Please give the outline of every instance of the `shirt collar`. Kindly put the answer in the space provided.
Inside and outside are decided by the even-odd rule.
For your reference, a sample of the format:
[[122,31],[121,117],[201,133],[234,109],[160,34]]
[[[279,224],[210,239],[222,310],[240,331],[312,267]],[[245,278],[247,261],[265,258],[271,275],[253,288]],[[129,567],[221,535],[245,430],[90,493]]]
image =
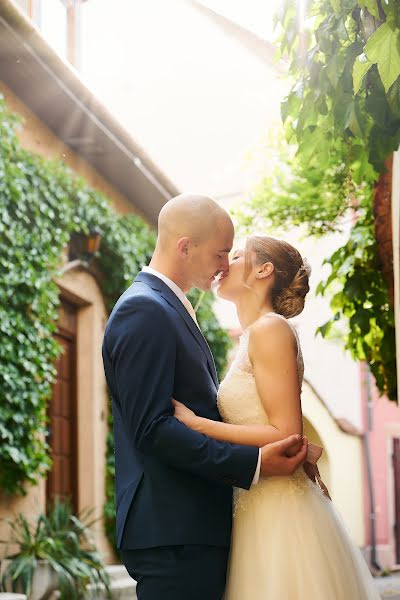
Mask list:
[[184,305],[187,299],[183,291],[172,280],[162,273],[161,273],[149,266],[145,266],[142,268],[142,272],[146,272],[157,277],[167,285],[175,294]]

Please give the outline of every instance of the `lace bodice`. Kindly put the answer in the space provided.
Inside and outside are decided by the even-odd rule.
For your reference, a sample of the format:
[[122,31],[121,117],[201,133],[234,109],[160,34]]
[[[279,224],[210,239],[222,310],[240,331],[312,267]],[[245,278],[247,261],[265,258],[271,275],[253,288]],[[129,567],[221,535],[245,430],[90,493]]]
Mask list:
[[[252,365],[248,353],[249,329],[246,329],[241,336],[238,352],[225,378],[221,383],[218,395],[218,406],[221,416],[225,422],[238,425],[269,424],[268,417],[258,393]],[[261,498],[268,487],[268,494],[275,493],[282,494],[303,493],[305,488],[312,485],[301,467],[290,477],[272,477],[261,481],[248,491],[240,489],[234,489],[234,515],[239,508],[244,508],[256,497]],[[278,317],[285,320],[291,328],[297,340],[297,359],[300,388],[302,384],[304,372],[304,366],[300,343],[296,330],[283,316],[269,313],[260,318]]]
[[[218,396],[218,405],[220,413],[224,421],[229,423],[242,425],[249,424],[268,424],[268,418],[257,391],[253,370],[248,354],[249,328],[243,332],[241,337],[238,352],[225,378],[220,385]],[[292,329],[297,341],[297,359],[300,388],[302,384],[304,372],[304,366],[300,343],[296,330],[284,317],[275,313],[267,313],[262,318],[278,317],[284,319]]]

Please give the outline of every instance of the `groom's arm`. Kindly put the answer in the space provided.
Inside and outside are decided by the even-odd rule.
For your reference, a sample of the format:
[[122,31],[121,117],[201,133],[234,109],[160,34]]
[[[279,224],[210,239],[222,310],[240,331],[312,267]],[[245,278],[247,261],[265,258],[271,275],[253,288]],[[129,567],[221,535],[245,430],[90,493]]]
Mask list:
[[176,351],[176,336],[173,325],[163,307],[144,298],[135,296],[127,300],[118,308],[105,339],[105,348],[113,366],[115,382],[127,432],[136,448],[145,454],[153,456],[171,466],[214,481],[248,489],[252,482],[256,470],[259,453],[258,448],[219,442],[188,428],[173,417],[172,397],[174,384]]

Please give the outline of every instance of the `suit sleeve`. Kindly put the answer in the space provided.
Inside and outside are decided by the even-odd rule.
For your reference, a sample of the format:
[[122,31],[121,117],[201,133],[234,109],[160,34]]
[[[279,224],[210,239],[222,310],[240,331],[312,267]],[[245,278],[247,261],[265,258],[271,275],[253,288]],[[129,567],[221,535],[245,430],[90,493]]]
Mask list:
[[248,489],[251,485],[256,470],[259,450],[254,447],[236,445],[217,441],[197,432],[192,431],[174,417],[171,399],[173,395],[176,353],[176,335],[168,314],[158,303],[136,296],[127,300],[118,308],[106,337],[105,346],[113,367],[114,383],[128,434],[139,451],[156,458],[172,467],[218,482]]

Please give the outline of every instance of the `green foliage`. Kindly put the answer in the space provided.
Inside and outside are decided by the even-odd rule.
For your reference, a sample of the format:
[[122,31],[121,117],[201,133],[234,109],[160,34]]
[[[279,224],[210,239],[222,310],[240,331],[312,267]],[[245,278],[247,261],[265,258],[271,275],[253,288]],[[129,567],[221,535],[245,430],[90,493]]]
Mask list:
[[116,556],[118,553],[115,536],[116,520],[115,489],[115,458],[114,449],[113,426],[113,422],[111,408],[111,402],[107,419],[108,417],[108,428],[106,442],[106,462],[105,485],[105,493],[106,497],[103,509],[104,523],[104,528],[106,536],[110,543]]
[[382,170],[386,156],[398,147],[400,140],[400,110],[399,99],[400,81],[399,28],[400,2],[396,0],[374,4],[379,13],[379,17],[372,16],[366,8],[367,3],[371,9],[372,3],[353,0],[348,0],[338,3],[335,11],[328,0],[312,0],[307,3],[304,29],[299,29],[299,23],[294,14],[294,2],[287,0],[279,19],[282,31],[282,47],[287,53],[291,62],[290,70],[295,79],[292,89],[282,107],[282,115],[288,140],[298,146],[298,156],[304,169],[314,167],[322,171],[332,163],[332,157],[342,158],[349,175],[355,184],[373,181]]
[[[113,211],[108,200],[76,177],[63,165],[54,161],[47,161],[23,149],[16,135],[17,119],[7,111],[4,100],[0,97],[0,370],[0,489],[8,494],[25,493],[27,483],[35,484],[46,472],[50,465],[46,435],[46,406],[50,397],[55,376],[54,363],[61,349],[54,339],[59,303],[59,290],[54,280],[59,271],[61,255],[73,234],[87,234],[95,227],[102,235],[101,248],[96,259],[96,266],[107,307],[109,311],[119,296],[129,285],[143,265],[148,263],[155,244],[155,233],[137,215],[119,216]],[[224,369],[229,342],[227,335],[219,326],[212,311],[212,299],[209,295],[199,310],[199,318],[220,372]],[[115,525],[113,440],[111,414],[109,420],[110,429],[107,439],[105,526],[108,537],[113,542]]]
[[0,328],[2,339],[0,346],[0,488],[9,493],[24,492],[25,482],[34,483],[49,467],[48,449],[46,441],[46,404],[50,396],[55,374],[54,363],[60,349],[54,339],[59,301],[59,291],[54,279],[60,265],[60,257],[72,234],[78,232],[87,233],[95,225],[103,235],[103,247],[98,258],[99,268],[104,272],[103,285],[108,305],[112,304],[138,271],[142,260],[147,260],[154,245],[154,233],[136,216],[118,217],[112,210],[107,200],[98,193],[86,186],[83,180],[75,179],[67,168],[58,163],[46,161],[21,148],[15,133],[16,120],[7,111],[3,100],[0,104],[0,262]]
[[304,170],[301,156],[296,154],[293,146],[288,146],[283,139],[282,130],[274,130],[268,139],[267,164],[271,166],[256,189],[250,201],[235,211],[235,215],[246,233],[302,226],[307,234],[317,236],[340,230],[342,220],[351,206],[359,203],[370,190],[364,184],[356,186],[348,176],[348,171],[344,163],[340,162],[341,156],[335,153],[325,168],[324,177],[321,177],[321,170],[317,165]]
[[325,337],[329,335],[335,323],[343,317],[345,324],[345,345],[355,359],[367,361],[375,378],[378,389],[392,399],[396,399],[396,357],[394,313],[389,304],[386,285],[379,269],[373,220],[369,211],[365,211],[359,218],[351,231],[348,242],[325,261],[332,268],[328,280],[320,283],[317,291],[323,294],[328,290],[332,293],[331,306],[335,316],[317,330]]
[[90,528],[94,521],[89,521],[90,514],[86,513],[79,516],[74,515],[69,504],[56,499],[48,514],[39,514],[36,523],[31,524],[21,512],[14,520],[8,519],[11,531],[11,536],[7,543],[18,546],[17,552],[10,555],[6,552],[6,557],[11,561],[2,575],[0,590],[20,591],[30,596],[35,573],[39,561],[47,561],[56,576],[56,589],[60,590],[62,600],[80,600],[84,595],[89,584],[93,592],[106,592],[108,598],[111,598],[108,575],[104,568],[99,554],[92,540]]
[[281,53],[289,58],[293,86],[282,106],[282,117],[286,139],[291,148],[280,152],[277,168],[268,174],[241,216],[242,223],[282,228],[302,225],[310,235],[320,235],[341,229],[343,218],[351,210],[355,224],[346,244],[325,261],[332,268],[328,281],[319,286],[319,293],[334,292],[332,300],[333,320],[318,330],[325,336],[337,320],[343,320],[347,333],[344,342],[355,358],[368,362],[375,376],[379,390],[394,399],[396,395],[394,328],[393,312],[388,302],[387,287],[379,270],[373,227],[373,191],[379,177],[385,170],[385,161],[400,144],[400,0],[305,0],[303,23],[295,0],[285,0],[279,10],[277,21],[281,34]]
[[[387,93],[391,87],[398,78],[400,74],[400,29],[386,22],[379,26],[369,39],[364,49],[363,55],[366,59],[366,64],[376,65],[381,81]],[[358,93],[360,86],[354,92]],[[368,69],[364,67],[366,73]]]
[[23,150],[19,145],[14,133],[15,119],[7,114],[4,102],[0,102],[0,109],[0,320],[1,343],[0,352],[0,488],[8,492],[21,491],[21,481],[35,482],[37,477],[44,473],[49,464],[45,439],[45,409],[54,376],[54,361],[60,349],[53,338],[58,302],[58,289],[53,281],[62,248],[68,241],[68,224],[72,218],[72,205],[62,186],[57,183],[61,174],[56,164],[46,168],[44,161]]

